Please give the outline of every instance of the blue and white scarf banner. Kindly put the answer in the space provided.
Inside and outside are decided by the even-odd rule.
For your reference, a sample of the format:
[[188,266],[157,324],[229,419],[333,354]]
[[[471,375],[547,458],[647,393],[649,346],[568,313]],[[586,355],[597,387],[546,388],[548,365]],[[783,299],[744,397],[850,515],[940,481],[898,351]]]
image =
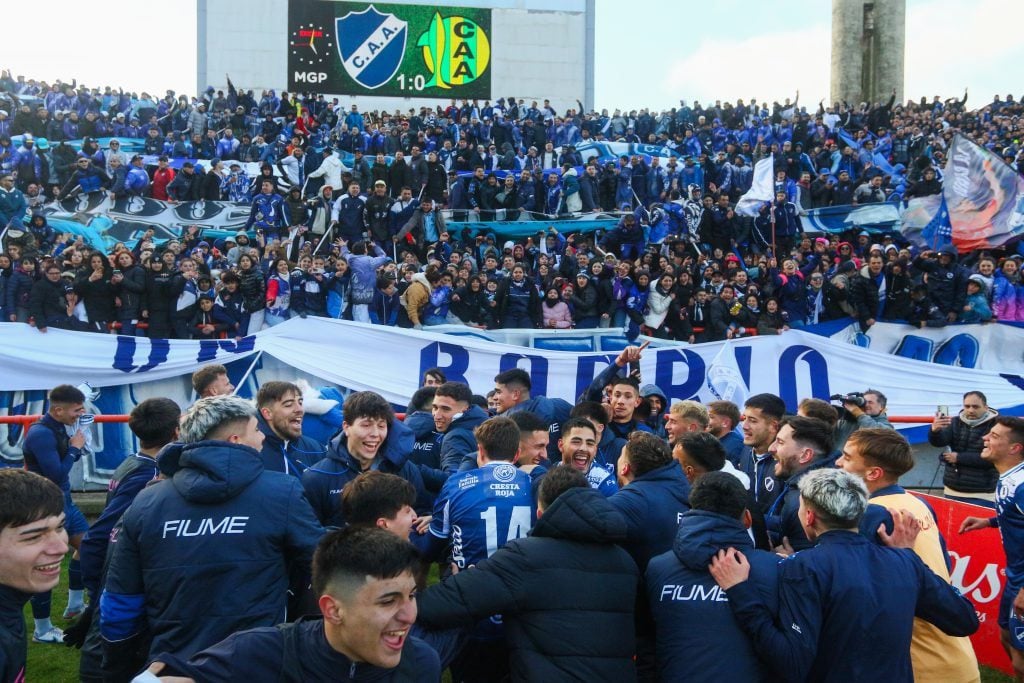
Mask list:
[[[183,229],[196,224],[202,229],[202,236],[209,241],[231,237],[244,228],[251,211],[250,203],[211,201],[203,201],[170,203],[143,197],[122,198],[112,202],[106,193],[97,192],[45,205],[40,209],[55,230],[82,236],[89,245],[108,252],[118,241],[132,247],[148,228],[155,231],[154,238],[158,244],[169,239],[180,239]],[[508,239],[524,239],[555,225],[563,232],[590,232],[615,228],[619,218],[605,213],[575,215],[558,219],[532,220],[543,215],[520,212],[520,219],[516,221],[505,220],[506,210],[496,211],[497,221],[450,221],[454,211],[445,210],[449,229],[457,232],[467,226],[473,234],[491,232]]]
[[840,233],[854,229],[875,232],[887,231],[899,228],[901,219],[900,207],[896,203],[885,202],[857,206],[847,205],[824,207],[809,210],[801,215],[804,230],[809,232]]

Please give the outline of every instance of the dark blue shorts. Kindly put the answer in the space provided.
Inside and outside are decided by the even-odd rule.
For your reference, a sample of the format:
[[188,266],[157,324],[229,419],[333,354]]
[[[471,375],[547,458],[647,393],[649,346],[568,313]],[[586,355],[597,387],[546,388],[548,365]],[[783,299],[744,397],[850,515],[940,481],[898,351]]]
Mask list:
[[69,537],[84,533],[88,530],[89,525],[84,515],[73,502],[70,492],[64,492],[64,500],[65,528]]
[[1024,651],[1024,620],[1013,615],[1013,601],[1020,590],[1020,586],[1014,586],[1008,583],[1005,588],[1001,598],[997,622],[1000,628],[1007,630],[1010,636],[1009,640],[1011,647],[1019,651]]

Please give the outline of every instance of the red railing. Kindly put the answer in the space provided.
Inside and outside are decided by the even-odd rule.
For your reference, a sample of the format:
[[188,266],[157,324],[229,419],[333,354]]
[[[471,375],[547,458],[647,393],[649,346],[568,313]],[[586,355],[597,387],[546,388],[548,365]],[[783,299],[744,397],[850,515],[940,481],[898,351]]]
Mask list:
[[[7,415],[5,416],[0,416],[0,424],[20,424],[26,427],[41,419],[42,415]],[[94,416],[97,423],[126,423],[129,419],[130,415],[116,415],[98,414]]]
[[[26,427],[40,419],[42,415],[8,415],[0,417],[0,424],[20,424]],[[935,416],[887,416],[891,423],[900,424],[923,424],[933,422]],[[129,421],[129,415],[116,415],[96,414],[95,423],[123,423]],[[396,417],[402,421],[405,417],[405,413],[396,413]]]

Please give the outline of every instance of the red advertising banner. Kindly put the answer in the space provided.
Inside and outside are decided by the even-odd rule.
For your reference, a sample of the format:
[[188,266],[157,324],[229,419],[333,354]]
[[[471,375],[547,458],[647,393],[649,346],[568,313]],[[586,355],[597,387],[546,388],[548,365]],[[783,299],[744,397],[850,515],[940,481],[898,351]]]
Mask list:
[[999,532],[996,528],[980,530],[961,535],[958,530],[966,517],[995,517],[995,510],[926,494],[914,493],[933,508],[938,520],[938,527],[946,542],[952,566],[951,581],[975,606],[980,624],[979,630],[970,638],[980,663],[1012,675],[1013,671],[1009,659],[1001,645],[997,620],[1000,600],[1005,583],[1005,557]]

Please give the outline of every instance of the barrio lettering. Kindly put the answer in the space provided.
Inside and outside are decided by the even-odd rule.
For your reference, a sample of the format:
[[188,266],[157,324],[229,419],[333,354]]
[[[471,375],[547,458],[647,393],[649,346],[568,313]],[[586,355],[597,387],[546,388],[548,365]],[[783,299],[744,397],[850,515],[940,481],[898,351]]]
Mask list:
[[168,520],[164,521],[162,538],[175,537],[190,537],[231,534],[235,535],[244,534],[250,516],[230,516],[217,519],[213,518]]

